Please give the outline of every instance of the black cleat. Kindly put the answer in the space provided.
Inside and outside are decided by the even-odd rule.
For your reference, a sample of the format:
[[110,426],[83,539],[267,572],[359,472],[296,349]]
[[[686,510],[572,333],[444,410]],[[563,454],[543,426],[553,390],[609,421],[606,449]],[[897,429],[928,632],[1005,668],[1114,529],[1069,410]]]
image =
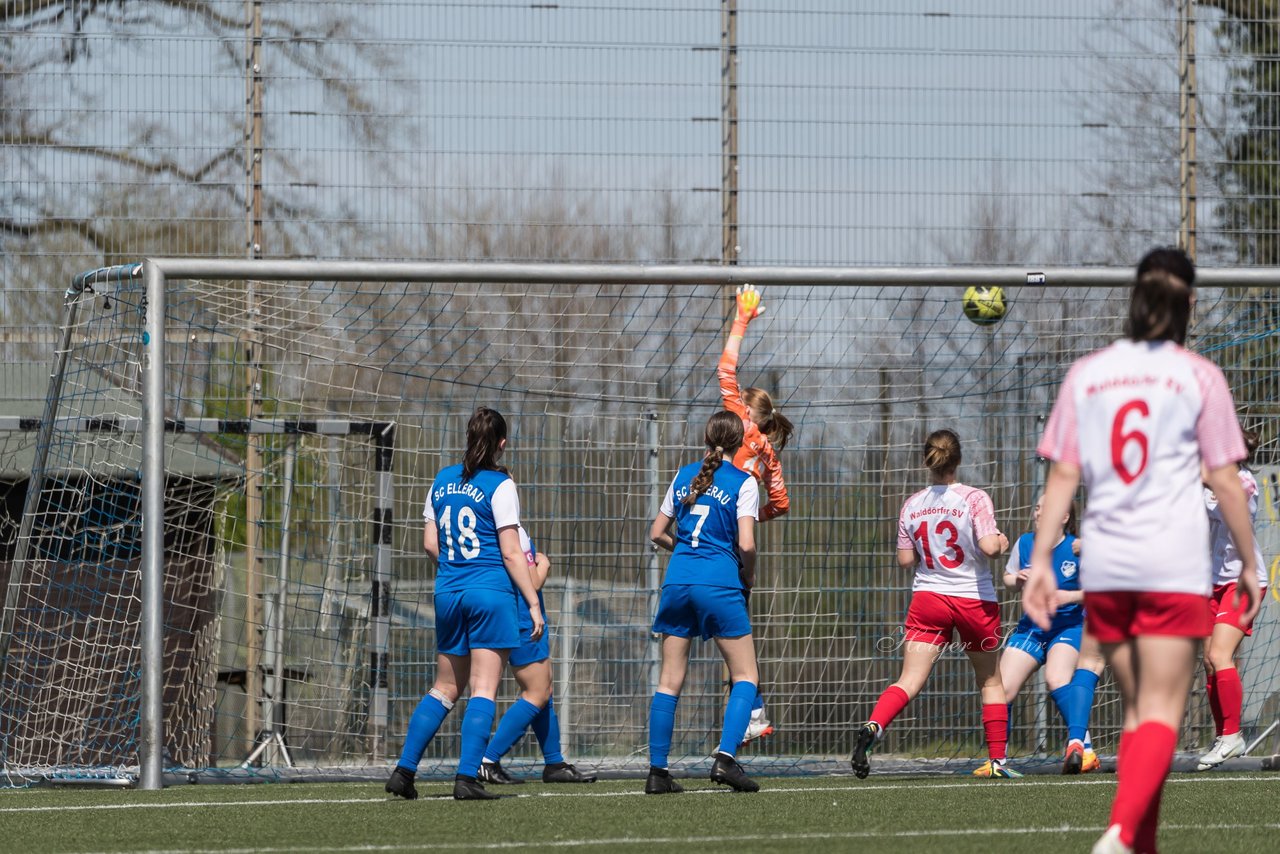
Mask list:
[[474,777],[459,774],[455,776],[455,782],[452,796],[456,800],[491,800],[498,799],[502,796],[487,792],[482,784]]
[[682,786],[672,777],[667,769],[650,766],[649,774],[645,786],[645,794],[653,795],[658,794],[679,793],[684,791]]
[[418,796],[414,783],[414,773],[396,765],[384,788],[387,793],[409,800],[416,800]]
[[878,729],[875,725],[868,723],[859,729],[856,739],[851,759],[851,766],[856,776],[860,779],[865,779],[870,773],[870,754],[877,739]]
[[717,754],[710,773],[710,778],[713,782],[727,785],[739,792],[759,792],[759,785],[749,777],[737,762],[735,758],[722,754]]
[[490,784],[524,784],[523,779],[513,777],[497,762],[482,763],[477,776],[478,782]]
[[597,779],[595,774],[586,775],[581,772],[572,764],[562,762],[546,765],[543,770],[542,779],[544,783],[594,783]]
[[1082,743],[1073,741],[1068,744],[1065,755],[1061,773],[1064,775],[1078,775],[1082,773],[1084,753]]

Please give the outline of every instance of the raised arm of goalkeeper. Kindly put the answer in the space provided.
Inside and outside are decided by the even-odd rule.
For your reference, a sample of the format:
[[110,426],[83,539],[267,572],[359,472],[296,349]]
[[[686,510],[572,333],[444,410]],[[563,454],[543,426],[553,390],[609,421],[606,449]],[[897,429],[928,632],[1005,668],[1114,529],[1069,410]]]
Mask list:
[[724,408],[740,416],[744,422],[744,443],[735,455],[733,464],[755,475],[761,486],[761,503],[758,521],[766,521],[786,513],[789,509],[789,500],[779,457],[793,431],[793,424],[776,409],[768,392],[756,387],[740,388],[737,377],[737,365],[742,341],[751,320],[763,313],[759,291],[748,283],[738,288],[734,321],[718,365],[718,377]]

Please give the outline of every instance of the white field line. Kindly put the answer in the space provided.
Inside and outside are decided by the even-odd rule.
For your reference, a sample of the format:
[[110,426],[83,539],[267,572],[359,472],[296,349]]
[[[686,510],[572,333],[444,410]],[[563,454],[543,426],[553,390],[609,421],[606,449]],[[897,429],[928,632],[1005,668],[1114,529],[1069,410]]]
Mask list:
[[[1060,825],[1024,828],[962,828],[898,831],[868,831],[755,834],[677,837],[626,837],[566,840],[562,839],[533,842],[455,843],[434,841],[429,844],[367,845],[333,847],[197,848],[141,850],[122,854],[298,854],[302,852],[318,852],[322,854],[340,854],[344,852],[391,852],[425,850],[530,850],[566,847],[594,847],[624,845],[703,845],[711,843],[789,842],[852,840],[857,839],[895,839],[1058,834],[1099,834],[1103,826]],[[1214,831],[1268,829],[1280,829],[1280,823],[1224,823],[1208,825],[1161,825],[1163,831]]]
[[[0,806],[0,814],[60,812],[233,807],[254,807],[292,805],[324,805],[366,803],[392,803],[394,799],[383,796],[352,798],[283,798],[267,800],[199,801],[32,806]],[[753,797],[810,793],[844,793],[868,795],[883,791],[934,789],[966,789],[983,790],[993,787],[1013,787],[1018,788],[1099,785],[1114,785],[1114,775],[1101,777],[1040,780],[1026,778],[1016,781],[991,781],[984,783],[973,781],[949,783],[917,782],[862,786],[852,783],[842,786],[818,786],[763,789]],[[609,792],[574,791],[542,792],[525,794],[503,793],[503,798],[608,798],[645,796],[641,789]],[[1169,780],[1168,784],[1200,784],[1226,782],[1253,782],[1263,784],[1280,782],[1280,775],[1273,777],[1253,777],[1207,775]],[[734,794],[725,788],[688,790],[678,797],[716,795],[726,796]],[[435,796],[426,796],[424,800],[451,803],[452,799],[443,793]],[[21,796],[15,793],[0,798]]]

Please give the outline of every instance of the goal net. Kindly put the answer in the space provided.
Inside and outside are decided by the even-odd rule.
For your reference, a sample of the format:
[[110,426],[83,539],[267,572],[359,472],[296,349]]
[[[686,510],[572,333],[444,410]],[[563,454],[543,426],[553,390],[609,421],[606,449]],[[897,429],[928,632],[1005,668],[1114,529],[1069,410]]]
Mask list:
[[[555,699],[568,760],[625,773],[646,767],[648,701],[657,678],[657,646],[649,632],[665,561],[647,543],[647,527],[676,468],[701,457],[702,425],[720,405],[716,371],[732,300],[727,268],[672,268],[685,274],[657,284],[629,268],[578,269],[558,285],[523,268],[455,264],[451,281],[404,266],[403,276],[314,263],[304,277],[168,276],[163,323],[162,760],[166,769],[205,779],[383,777],[434,674],[433,564],[421,551],[422,506],[433,475],[461,458],[468,415],[480,403],[502,410],[511,425],[508,455],[529,532],[554,565],[546,590],[555,665]],[[778,732],[742,752],[749,769],[772,774],[846,769],[852,729],[900,670],[901,625],[912,579],[894,561],[897,509],[924,482],[920,446],[930,430],[951,427],[963,440],[962,481],[988,490],[1010,539],[1027,530],[1045,471],[1033,452],[1059,382],[1070,361],[1118,336],[1127,297],[1123,270],[1073,271],[1090,289],[1016,284],[1022,273],[991,271],[1012,303],[1003,322],[979,327],[961,313],[963,270],[866,274],[800,276],[785,268],[758,271],[767,312],[751,325],[741,354],[740,383],[768,389],[797,430],[782,456],[792,510],[760,528],[759,579],[751,603],[765,699]],[[66,344],[53,366],[43,417],[0,420],[0,469],[7,477],[0,685],[0,748],[9,785],[44,779],[133,779],[145,741],[143,492],[145,376],[157,350],[147,326],[142,265],[89,274],[68,296]],[[1280,551],[1275,524],[1280,491],[1274,452],[1279,301],[1269,289],[1203,288],[1193,345],[1225,368],[1246,424],[1264,428],[1256,469],[1266,494],[1257,525],[1269,561]],[[881,747],[879,768],[962,770],[984,753],[979,702],[968,661],[949,651]],[[671,756],[677,767],[701,768],[720,728],[726,685],[713,644],[695,644]],[[1280,612],[1269,602],[1242,657],[1247,732],[1259,732],[1279,715]],[[1013,755],[1057,757],[1065,732],[1040,683],[1028,683],[1012,713]],[[1114,751],[1120,721],[1115,691],[1105,676],[1092,722],[1099,751]],[[461,715],[452,715],[430,747],[423,773],[453,773]],[[1212,723],[1198,687],[1181,738],[1185,750],[1212,742]],[[518,771],[541,762],[531,737],[518,745],[511,764]],[[1019,616],[1015,593],[1002,591],[1006,631]],[[498,706],[518,694],[508,676]]]

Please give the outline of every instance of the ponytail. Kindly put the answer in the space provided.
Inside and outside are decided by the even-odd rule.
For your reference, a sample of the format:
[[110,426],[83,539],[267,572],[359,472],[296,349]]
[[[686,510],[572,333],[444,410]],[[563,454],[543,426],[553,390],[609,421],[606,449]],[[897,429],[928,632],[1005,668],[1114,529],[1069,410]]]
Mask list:
[[1244,430],[1243,433],[1246,449],[1246,457],[1243,463],[1247,464],[1252,461],[1255,453],[1260,444],[1261,437],[1258,431],[1252,430]]
[[1191,302],[1192,288],[1189,283],[1173,273],[1162,269],[1154,269],[1141,275],[1134,286],[1131,296],[1129,314],[1124,329],[1127,338],[1136,342],[1169,340],[1181,345],[1185,341],[1191,317]]
[[495,410],[483,406],[476,409],[467,424],[467,439],[462,471],[463,481],[469,480],[482,470],[493,470],[507,474],[507,469],[497,463],[502,450],[500,446],[507,436],[507,423],[503,416]]
[[756,387],[748,387],[742,391],[743,402],[753,414],[761,416],[755,423],[759,430],[768,438],[773,449],[778,453],[784,449],[794,429],[794,424],[776,409],[769,393]]
[[743,444],[744,430],[741,418],[732,412],[721,411],[714,414],[708,421],[703,435],[707,450],[700,470],[691,483],[689,493],[681,500],[684,505],[692,505],[711,485],[724,455],[734,453]]

